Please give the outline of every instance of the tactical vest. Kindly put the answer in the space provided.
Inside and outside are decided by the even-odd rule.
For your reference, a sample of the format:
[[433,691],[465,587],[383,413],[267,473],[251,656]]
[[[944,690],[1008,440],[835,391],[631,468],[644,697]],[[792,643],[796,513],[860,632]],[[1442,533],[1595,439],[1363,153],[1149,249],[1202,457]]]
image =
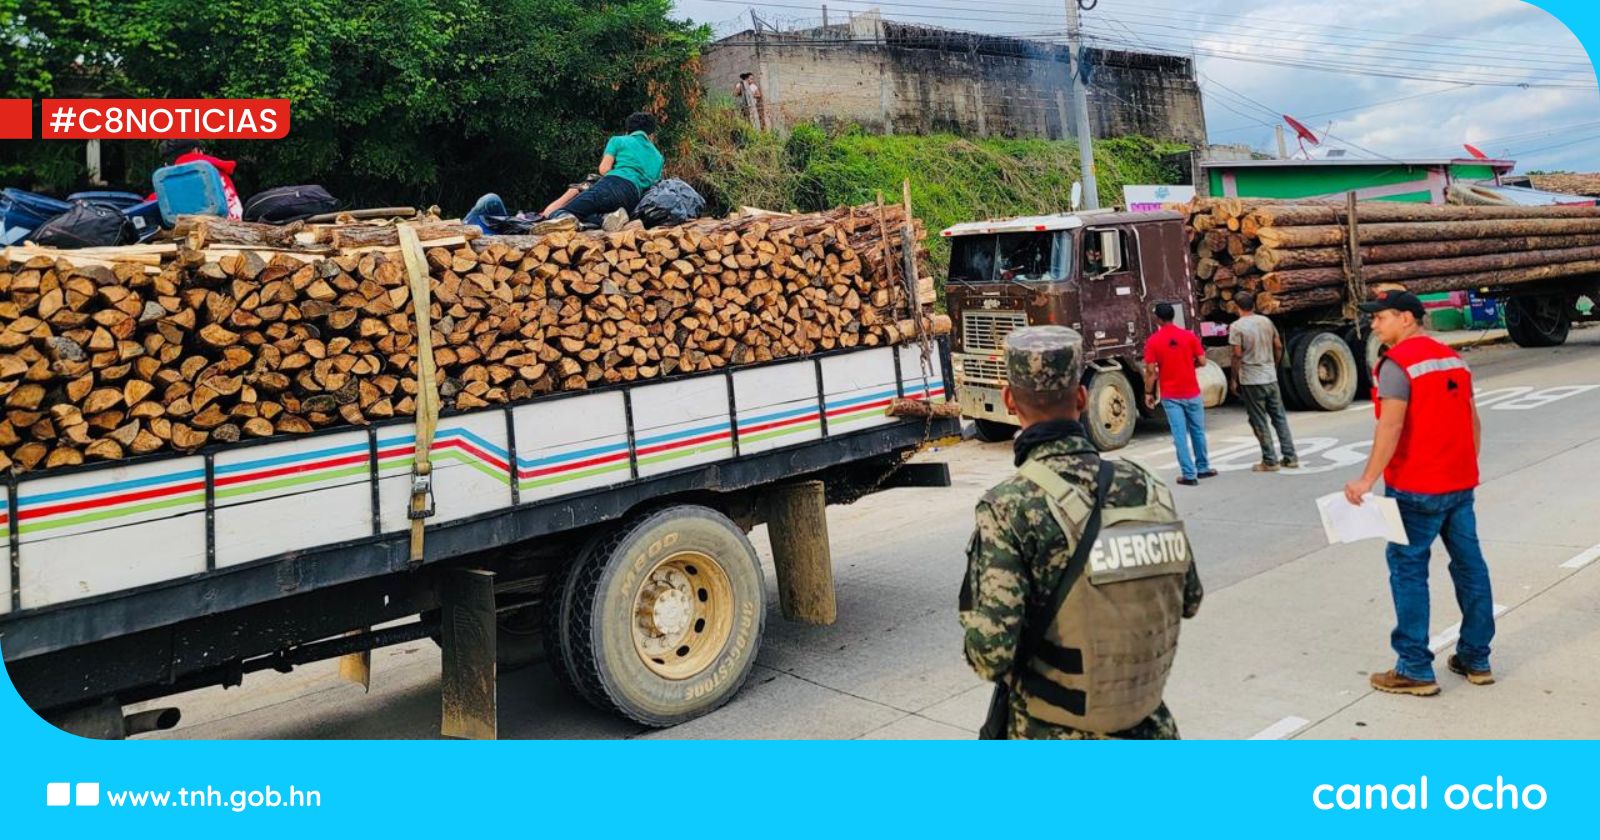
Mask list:
[[[1146,506],[1104,508],[1100,533],[1080,569],[1070,564],[1058,586],[1069,588],[1023,667],[1016,669],[1013,685],[1024,701],[1027,714],[1037,720],[1095,733],[1115,733],[1135,726],[1158,708],[1177,648],[1187,573],[1193,558],[1183,523],[1176,517],[1168,488],[1159,479],[1140,468],[1148,489]],[[1029,460],[1018,473],[1044,491],[1052,514],[1065,534],[1081,536],[1092,510],[1093,498],[1042,463]]]

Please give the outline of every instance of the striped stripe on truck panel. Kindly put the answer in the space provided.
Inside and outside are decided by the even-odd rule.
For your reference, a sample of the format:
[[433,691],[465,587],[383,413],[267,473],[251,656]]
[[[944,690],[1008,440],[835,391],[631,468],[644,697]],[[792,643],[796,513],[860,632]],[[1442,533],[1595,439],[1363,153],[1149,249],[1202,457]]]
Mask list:
[[370,447],[364,436],[358,442],[303,452],[230,463],[217,463],[214,468],[215,499],[219,506],[239,504],[335,486],[366,482],[370,473]]
[[615,475],[615,481],[626,480],[630,471],[630,455],[626,435],[604,442],[590,442],[578,445],[584,448],[527,459],[517,457],[517,472],[519,488],[523,490],[533,490],[605,475]]
[[802,407],[739,418],[738,437],[740,444],[764,442],[802,434],[821,429],[820,413],[813,398],[808,400]]
[[192,468],[179,468],[146,476],[101,484],[88,472],[79,478],[89,485],[56,490],[32,490],[45,483],[19,485],[17,527],[24,542],[107,528],[202,511],[205,503],[205,470],[199,459],[184,459]]
[[[509,455],[505,449],[464,428],[446,426],[437,429],[430,451],[430,457],[436,461],[451,461],[467,466],[500,483],[510,485]],[[379,477],[389,477],[397,473],[408,473],[412,467],[415,452],[416,438],[414,433],[389,437],[380,437],[378,443]]]
[[638,437],[635,442],[635,453],[640,467],[652,466],[703,454],[732,449],[732,425],[724,419],[674,431]]

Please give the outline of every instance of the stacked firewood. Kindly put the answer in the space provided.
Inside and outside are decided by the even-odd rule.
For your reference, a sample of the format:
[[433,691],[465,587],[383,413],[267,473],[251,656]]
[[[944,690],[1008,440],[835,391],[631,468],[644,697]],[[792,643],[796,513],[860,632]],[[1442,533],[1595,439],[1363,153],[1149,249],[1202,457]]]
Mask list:
[[[209,219],[180,226],[178,243],[78,253],[16,248],[0,264],[0,467],[25,470],[172,451],[411,415],[417,404],[417,334],[409,280],[393,226],[357,226],[331,231],[289,230]],[[949,319],[930,315],[931,282],[904,279],[900,207],[850,209],[800,216],[767,216],[611,234],[562,232],[540,237],[474,237],[475,230],[448,223],[418,225],[429,275],[431,336],[444,407],[469,410],[543,395],[849,348],[893,345],[949,331]]]
[[[1397,283],[1418,294],[1465,290],[1600,273],[1600,208],[1585,206],[1435,206],[1374,201],[1359,203],[1355,212],[1361,284]],[[1231,299],[1238,290],[1256,292],[1262,314],[1280,314],[1343,304],[1353,278],[1355,261],[1349,247],[1349,215],[1345,204],[1261,199],[1205,199],[1174,207],[1186,213],[1202,315],[1234,312]]]

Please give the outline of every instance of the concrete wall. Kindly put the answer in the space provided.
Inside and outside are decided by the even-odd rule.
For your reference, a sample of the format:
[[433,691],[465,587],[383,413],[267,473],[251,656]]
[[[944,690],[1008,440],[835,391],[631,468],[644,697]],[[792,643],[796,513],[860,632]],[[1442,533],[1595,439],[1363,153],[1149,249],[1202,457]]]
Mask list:
[[[1040,137],[1058,139],[1072,135],[1065,54],[1058,47],[1030,42],[883,24],[878,38],[846,40],[844,28],[832,37],[814,30],[801,37],[772,33],[735,35],[709,48],[702,61],[702,78],[709,91],[731,93],[741,72],[754,72],[762,83],[769,119],[780,130],[798,122],[817,119],[855,122],[870,130],[894,133],[953,133],[968,136]],[[1094,65],[1089,106],[1097,137],[1137,134],[1201,145],[1205,139],[1204,111],[1190,60],[1181,57],[1090,50]]]

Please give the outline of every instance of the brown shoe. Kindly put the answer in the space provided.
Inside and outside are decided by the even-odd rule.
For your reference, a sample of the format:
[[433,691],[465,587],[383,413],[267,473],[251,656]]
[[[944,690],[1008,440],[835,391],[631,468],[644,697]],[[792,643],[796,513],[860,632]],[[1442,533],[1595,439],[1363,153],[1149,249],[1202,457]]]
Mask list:
[[1369,682],[1373,688],[1381,692],[1419,696],[1431,696],[1439,694],[1441,689],[1436,681],[1419,681],[1404,676],[1393,670],[1371,675]]
[[1447,659],[1447,665],[1450,671],[1466,678],[1470,684],[1482,686],[1493,685],[1496,681],[1491,669],[1479,670],[1470,670],[1464,666],[1457,655],[1453,654]]
[[1252,472],[1275,472],[1279,470],[1278,464],[1271,462],[1261,462],[1252,466]]

